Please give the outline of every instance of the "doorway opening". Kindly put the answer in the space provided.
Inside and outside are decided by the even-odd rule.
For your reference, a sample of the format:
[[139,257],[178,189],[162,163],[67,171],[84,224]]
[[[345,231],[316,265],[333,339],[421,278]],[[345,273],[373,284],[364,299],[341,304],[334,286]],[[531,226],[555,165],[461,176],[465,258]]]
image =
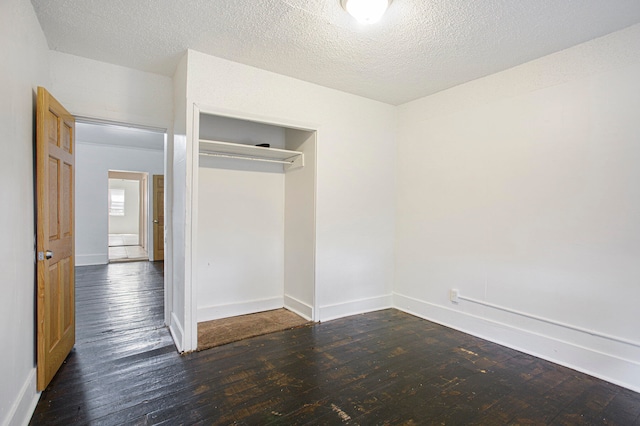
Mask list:
[[110,170],[108,174],[108,219],[109,262],[138,261],[148,260],[147,216],[148,206],[148,173]]
[[[152,193],[153,176],[167,174],[172,177],[172,168],[168,158],[172,158],[172,144],[168,142],[167,129],[129,123],[121,123],[76,116],[76,157],[77,169],[74,181],[74,191],[76,195],[75,218],[76,237],[75,242],[75,266],[93,266],[109,264],[109,190],[108,185],[109,171],[133,171],[147,174],[147,193],[146,226],[142,226],[142,236],[139,241],[145,245],[149,261],[163,260],[154,256],[154,244],[164,244],[166,232],[168,245],[170,249],[170,229],[163,226],[156,226],[151,212],[156,204],[162,211],[161,215],[170,225],[170,210],[164,215],[164,202],[160,204],[156,203],[157,193]],[[170,261],[156,265],[163,269],[167,278],[164,283],[164,295],[165,323],[169,323],[169,308],[172,303],[172,266]],[[172,193],[172,179],[167,179],[167,184],[161,191]],[[115,263],[114,266],[123,267],[130,265]],[[140,267],[146,262],[138,262]],[[163,192],[162,199],[167,198]]]

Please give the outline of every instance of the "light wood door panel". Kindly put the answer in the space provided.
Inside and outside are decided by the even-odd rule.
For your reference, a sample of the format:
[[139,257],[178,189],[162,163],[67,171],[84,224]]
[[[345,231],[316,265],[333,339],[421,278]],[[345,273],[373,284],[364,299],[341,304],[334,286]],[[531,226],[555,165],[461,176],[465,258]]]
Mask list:
[[157,261],[164,260],[164,175],[153,175],[153,219],[154,224],[153,231],[154,242],[153,246],[154,260]]
[[38,390],[44,390],[55,374],[72,348],[75,342],[74,257],[74,179],[75,121],[72,115],[43,88],[39,87],[37,97],[36,180],[37,234],[37,384]]

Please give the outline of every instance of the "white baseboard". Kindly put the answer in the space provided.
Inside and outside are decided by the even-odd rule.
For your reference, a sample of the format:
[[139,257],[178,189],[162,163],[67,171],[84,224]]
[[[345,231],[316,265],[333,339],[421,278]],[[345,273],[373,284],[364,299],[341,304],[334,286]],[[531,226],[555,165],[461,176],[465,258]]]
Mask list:
[[184,331],[182,325],[177,317],[174,312],[171,312],[171,321],[169,325],[169,330],[172,337],[177,348],[178,352],[183,353]]
[[[640,362],[625,356],[602,352],[595,348],[599,346],[595,336],[578,336],[583,339],[580,345],[559,336],[567,336],[570,331],[560,327],[552,334],[553,329],[547,328],[546,334],[514,326],[513,323],[523,324],[522,317],[514,318],[512,323],[489,318],[491,314],[489,307],[485,317],[434,304],[400,294],[394,292],[393,303],[396,308],[405,312],[495,343],[526,353],[638,392],[640,392]],[[586,346],[591,338],[591,347]]]
[[28,425],[34,412],[40,397],[40,392],[36,392],[36,379],[37,369],[33,368],[29,374],[12,406],[2,424],[3,426],[24,425]]
[[284,294],[284,307],[310,321],[312,321],[313,317],[313,307],[291,296]]
[[203,322],[218,319],[260,312],[282,308],[284,305],[284,298],[281,296],[270,298],[250,301],[223,305],[219,305],[204,307],[199,307],[197,311],[197,322]]
[[385,309],[393,307],[393,299],[392,294],[363,299],[356,300],[338,304],[321,306],[319,309],[319,321],[327,321],[348,316]]
[[75,266],[82,266],[97,265],[108,264],[108,254],[104,253],[102,254],[98,254],[80,255],[76,254],[75,259]]

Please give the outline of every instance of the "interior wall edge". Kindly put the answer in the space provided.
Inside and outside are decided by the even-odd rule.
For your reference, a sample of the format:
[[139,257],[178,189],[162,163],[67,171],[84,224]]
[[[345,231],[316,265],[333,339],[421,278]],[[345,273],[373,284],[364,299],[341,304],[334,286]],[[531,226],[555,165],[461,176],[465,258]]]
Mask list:
[[393,293],[384,295],[368,298],[349,301],[337,304],[320,306],[318,318],[320,322],[324,321],[328,321],[344,317],[392,308],[393,306]]
[[37,86],[51,88],[47,41],[31,3],[21,0],[0,1],[0,56],[5,59],[0,69],[0,131],[2,138],[3,155],[0,159],[0,168],[3,174],[2,198],[7,206],[0,215],[0,227],[3,237],[0,260],[3,275],[0,281],[0,314],[5,325],[2,332],[2,341],[7,345],[0,355],[0,425],[27,424],[40,394],[36,392],[35,378],[36,352],[36,286],[34,238],[36,233],[35,224],[35,214],[36,206],[34,192],[35,171],[34,166]]
[[[616,70],[635,65],[640,62],[640,55],[637,49],[640,24],[635,24],[628,27],[524,63],[450,88],[397,106],[401,123],[424,121],[426,117],[430,118],[447,116],[463,110],[478,108],[489,103],[523,93],[532,92],[607,73]],[[421,115],[416,115],[414,111],[421,111]]]
[[572,343],[547,334],[526,330],[512,325],[434,304],[398,293],[393,294],[393,304],[396,309],[479,338],[537,357],[629,389],[636,392],[640,392],[640,364],[631,360],[602,352],[595,349]]
[[314,320],[313,319],[313,308],[312,306],[297,299],[296,298],[285,293],[284,296],[284,307],[289,310],[297,314],[310,321]]
[[29,423],[40,397],[41,393],[36,390],[36,381],[37,367],[34,367],[30,372],[6,417],[3,426],[16,425],[26,425]]
[[184,352],[182,343],[184,340],[184,331],[182,326],[175,312],[171,312],[171,321],[169,325],[169,329],[171,336],[173,339],[177,349],[177,351],[181,353]]

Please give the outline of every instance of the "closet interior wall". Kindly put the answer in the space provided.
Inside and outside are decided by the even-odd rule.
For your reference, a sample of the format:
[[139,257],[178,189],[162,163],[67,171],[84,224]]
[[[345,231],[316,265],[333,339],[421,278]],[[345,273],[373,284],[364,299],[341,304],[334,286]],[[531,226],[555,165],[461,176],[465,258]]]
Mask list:
[[304,153],[304,167],[291,169],[285,173],[285,225],[284,246],[285,250],[284,263],[285,270],[284,277],[284,305],[289,309],[308,319],[316,319],[314,315],[315,298],[315,275],[316,211],[316,132],[293,129],[285,129],[285,143],[286,149]]
[[282,164],[200,155],[198,171],[197,238],[194,276],[197,295],[197,318],[198,322],[286,307],[310,319],[313,315],[314,286],[315,214],[315,164],[315,137],[315,133],[214,115],[200,114],[200,139],[251,145],[267,143],[275,149],[296,149],[308,151],[309,162],[302,168],[285,171]]

